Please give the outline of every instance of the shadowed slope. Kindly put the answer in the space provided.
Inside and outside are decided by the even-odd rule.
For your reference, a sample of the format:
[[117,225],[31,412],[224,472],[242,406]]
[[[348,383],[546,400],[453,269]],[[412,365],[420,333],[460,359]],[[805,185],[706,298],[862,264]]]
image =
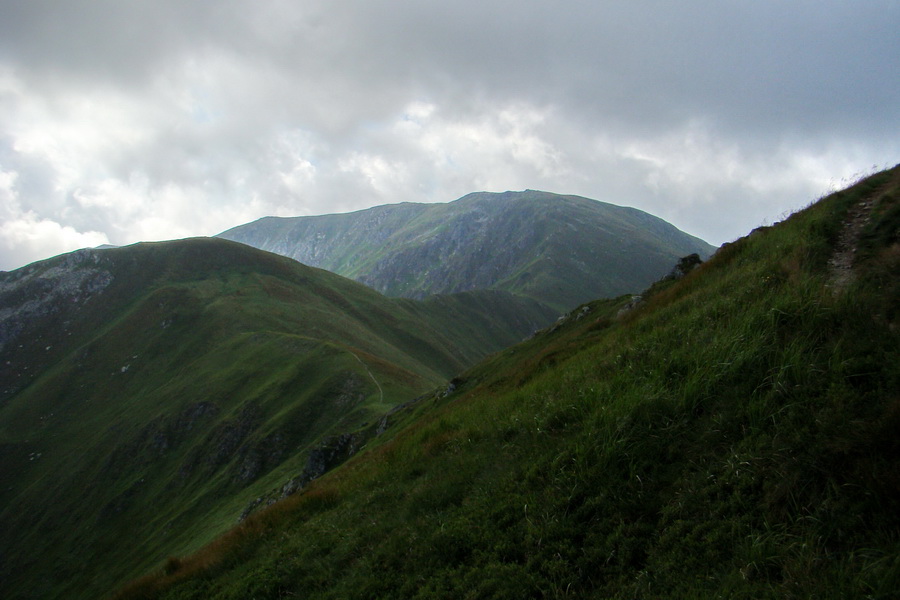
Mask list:
[[501,293],[474,293],[437,299],[426,303],[388,299],[365,286],[279,256],[219,239],[194,239],[113,249],[80,251],[0,275],[0,528],[0,596],[24,598],[88,598],[155,564],[168,554],[189,552],[233,524],[250,500],[303,472],[310,450],[329,436],[353,430],[440,383],[487,354],[520,339],[551,317],[545,308]]
[[[900,167],[831,196],[779,224],[724,247],[711,260],[682,278],[659,282],[637,304],[625,299],[593,302],[527,342],[501,352],[457,379],[452,395],[436,394],[413,405],[392,436],[316,482],[307,492],[276,505],[197,554],[170,563],[170,570],[134,583],[119,598],[335,598],[586,597],[606,598],[735,597],[892,597],[900,585],[900,449],[898,445],[900,370],[900,252]],[[832,288],[829,264],[851,207],[872,200],[870,220],[859,235],[853,281],[840,291]]]

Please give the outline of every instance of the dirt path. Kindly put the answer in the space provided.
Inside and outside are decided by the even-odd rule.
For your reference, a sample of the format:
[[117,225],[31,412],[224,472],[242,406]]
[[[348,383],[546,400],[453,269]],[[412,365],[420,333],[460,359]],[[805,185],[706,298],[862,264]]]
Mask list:
[[380,398],[379,402],[382,403],[384,402],[384,395],[383,390],[378,381],[374,376],[368,366],[361,360],[359,356],[352,352],[351,353],[360,363],[365,369],[369,376],[375,384],[378,389]]
[[860,202],[850,209],[836,245],[834,254],[829,261],[830,280],[829,287],[833,288],[835,292],[842,290],[853,281],[854,274],[853,267],[859,240],[862,232],[870,218],[871,210],[874,204],[874,199],[870,198]]

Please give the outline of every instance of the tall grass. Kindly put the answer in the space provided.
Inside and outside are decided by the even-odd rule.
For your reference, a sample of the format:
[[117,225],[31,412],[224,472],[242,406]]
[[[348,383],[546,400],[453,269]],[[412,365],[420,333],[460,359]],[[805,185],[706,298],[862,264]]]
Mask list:
[[[734,243],[686,278],[653,286],[642,304],[617,318],[625,300],[592,303],[587,318],[571,319],[465,373],[455,394],[422,401],[410,426],[319,482],[334,493],[326,503],[298,500],[259,517],[266,527],[237,531],[181,564],[201,567],[152,576],[121,593],[119,598],[380,598],[449,598],[890,597],[900,586],[900,453],[896,433],[900,420],[900,340],[897,335],[894,236],[883,222],[894,218],[900,170],[895,168],[821,201],[780,224]],[[849,205],[873,197],[878,199],[853,287],[839,292],[829,286],[828,260]],[[201,566],[205,556],[218,557],[220,566]]]

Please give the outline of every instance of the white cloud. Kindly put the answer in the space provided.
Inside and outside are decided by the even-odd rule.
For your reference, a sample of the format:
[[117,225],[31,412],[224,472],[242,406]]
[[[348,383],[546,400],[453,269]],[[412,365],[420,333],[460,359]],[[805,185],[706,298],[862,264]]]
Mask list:
[[809,201],[841,177],[898,160],[900,119],[900,4],[883,0],[851,5],[827,0],[783,6],[765,1],[747,4],[700,0],[681,6],[576,2],[566,6],[481,0],[434,4],[399,0],[349,0],[339,7],[321,0],[223,0],[214,4],[159,0],[148,4],[73,0],[50,8],[34,3],[9,4],[0,18],[0,172],[14,173],[15,202],[0,211],[0,224],[20,241],[3,256],[32,260],[41,239],[47,256],[62,247],[51,239],[91,241],[94,231],[115,243],[213,233],[265,215],[301,215],[354,210],[386,202],[451,200],[472,191],[534,188],[582,195],[648,210],[718,244]]
[[0,171],[0,249],[0,270],[8,270],[49,256],[89,246],[95,246],[109,243],[104,233],[94,231],[80,232],[71,227],[46,219],[42,219],[30,211],[23,211],[20,206],[15,187],[18,174],[12,171]]
[[93,231],[80,232],[69,226],[65,226],[51,220],[41,219],[29,212],[17,218],[0,223],[0,239],[2,239],[3,253],[0,269],[9,270],[34,261],[81,248],[97,246],[110,243],[105,233]]

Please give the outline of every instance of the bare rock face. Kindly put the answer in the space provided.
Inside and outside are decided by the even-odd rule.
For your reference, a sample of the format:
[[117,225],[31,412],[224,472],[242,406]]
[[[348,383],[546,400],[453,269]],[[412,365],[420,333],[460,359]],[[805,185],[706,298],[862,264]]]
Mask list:
[[113,280],[113,275],[102,266],[102,259],[99,251],[87,249],[68,254],[59,264],[51,266],[35,265],[0,275],[0,352],[13,342],[22,334],[28,322],[33,318],[66,311],[70,307],[76,307],[103,291]]
[[53,351],[63,337],[69,335],[78,311],[92,299],[101,295],[115,279],[101,251],[85,249],[58,258],[33,264],[11,272],[0,272],[0,402],[25,386],[39,369],[52,360]]

